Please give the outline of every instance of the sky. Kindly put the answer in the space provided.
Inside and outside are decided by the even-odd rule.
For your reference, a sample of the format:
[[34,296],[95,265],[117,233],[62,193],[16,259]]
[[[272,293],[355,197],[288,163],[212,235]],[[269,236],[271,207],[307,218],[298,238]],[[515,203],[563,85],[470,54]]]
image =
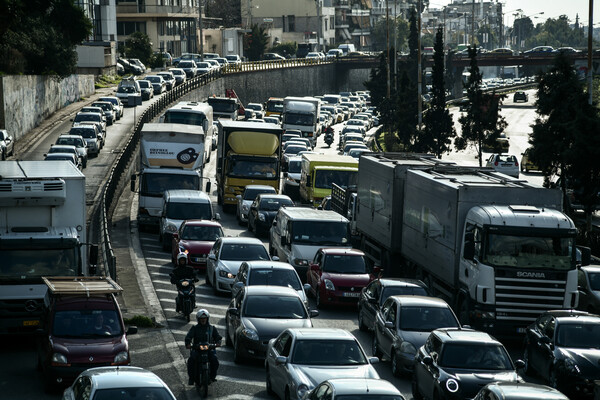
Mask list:
[[[540,18],[531,19],[536,24],[548,18],[556,18],[561,15],[567,15],[571,22],[574,22],[577,14],[579,14],[579,20],[586,26],[588,25],[589,9],[589,0],[504,0],[499,2],[504,4],[503,9],[506,14],[504,23],[507,25],[512,25],[513,15],[513,10],[521,9],[526,17],[543,11],[544,15],[539,15]],[[593,20],[595,27],[600,27],[600,0],[594,0]],[[430,8],[441,8],[453,2],[449,0],[430,0]],[[474,1],[479,4],[479,0]]]

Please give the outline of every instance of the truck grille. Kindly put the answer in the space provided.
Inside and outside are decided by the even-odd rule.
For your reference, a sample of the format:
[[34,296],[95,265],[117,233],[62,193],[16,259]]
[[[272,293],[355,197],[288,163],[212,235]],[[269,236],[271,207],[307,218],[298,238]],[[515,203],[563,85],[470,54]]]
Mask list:
[[496,320],[520,321],[519,325],[525,326],[532,322],[544,311],[554,309],[563,309],[566,287],[567,273],[553,273],[551,278],[537,278],[531,279],[505,275],[513,275],[508,273],[503,276],[497,276],[495,280],[496,304]]

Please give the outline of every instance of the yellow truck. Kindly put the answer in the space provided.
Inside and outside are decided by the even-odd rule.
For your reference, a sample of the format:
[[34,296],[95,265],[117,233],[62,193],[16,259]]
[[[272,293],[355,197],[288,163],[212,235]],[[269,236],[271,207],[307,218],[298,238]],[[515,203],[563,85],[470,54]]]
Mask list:
[[348,187],[357,185],[358,169],[359,164],[357,160],[349,156],[316,154],[302,154],[301,178],[299,190],[302,201],[317,206],[320,204],[324,197],[331,195],[332,184],[334,183],[342,187]]

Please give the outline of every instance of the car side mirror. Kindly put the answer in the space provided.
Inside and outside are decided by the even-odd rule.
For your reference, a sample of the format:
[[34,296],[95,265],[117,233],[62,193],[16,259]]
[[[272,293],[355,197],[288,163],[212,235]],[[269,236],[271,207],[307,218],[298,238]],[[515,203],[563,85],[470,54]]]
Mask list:
[[272,256],[271,259],[273,261],[278,261],[281,259],[277,256]]
[[239,310],[236,308],[229,308],[227,311],[229,314],[234,316],[239,317]]
[[319,311],[314,309],[310,309],[309,313],[311,318],[317,317],[319,315]]
[[433,365],[433,359],[429,356],[425,356],[427,357],[424,357],[422,361],[423,361],[424,364],[429,366]]
[[209,254],[208,257],[208,259],[212,260],[216,260],[216,256],[213,254]]
[[276,366],[277,365],[281,365],[287,363],[287,357],[281,356],[277,356],[275,359]]
[[220,214],[221,213],[215,213],[214,218],[217,222],[218,221],[221,219]]
[[369,357],[369,363],[371,364],[375,364],[380,362],[380,359],[377,357]]
[[524,361],[519,359],[515,361],[515,365],[516,369],[521,369],[525,368],[525,363]]
[[242,198],[242,196],[240,195],[236,195],[236,199],[239,200],[243,199]]
[[394,325],[393,322],[389,321],[385,321],[385,325],[384,323],[385,328],[392,329],[394,329]]
[[320,268],[318,264],[311,263],[313,264],[310,264],[310,270],[312,271],[316,271],[317,273],[320,269]]
[[311,287],[311,285],[307,283],[306,282],[303,286],[304,291],[310,291]]
[[138,329],[137,326],[129,326],[126,332],[126,335],[131,335],[136,334],[138,333]]
[[179,238],[178,233],[173,233],[172,236],[173,239],[177,239]]

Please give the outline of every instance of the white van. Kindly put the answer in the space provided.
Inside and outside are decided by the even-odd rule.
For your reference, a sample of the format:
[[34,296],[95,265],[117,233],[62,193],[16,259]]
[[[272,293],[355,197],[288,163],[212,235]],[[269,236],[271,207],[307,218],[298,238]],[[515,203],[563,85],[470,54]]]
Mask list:
[[355,45],[350,43],[346,43],[348,44],[340,44],[337,49],[341,49],[343,53],[344,57],[345,56],[350,52],[355,52],[356,50]]
[[220,214],[214,212],[209,196],[204,191],[181,189],[175,190],[166,190],[163,195],[163,207],[159,224],[159,240],[162,244],[163,250],[169,250],[171,246],[173,234],[178,231],[183,221],[189,219],[220,220]]
[[290,263],[298,273],[303,282],[306,282],[306,276],[310,262],[312,261],[318,249],[324,247],[333,247],[352,248],[349,238],[349,220],[334,211],[326,210],[320,210],[310,207],[287,207],[283,206],[279,210],[271,227],[269,237],[269,252],[271,256],[278,256],[280,261]]

